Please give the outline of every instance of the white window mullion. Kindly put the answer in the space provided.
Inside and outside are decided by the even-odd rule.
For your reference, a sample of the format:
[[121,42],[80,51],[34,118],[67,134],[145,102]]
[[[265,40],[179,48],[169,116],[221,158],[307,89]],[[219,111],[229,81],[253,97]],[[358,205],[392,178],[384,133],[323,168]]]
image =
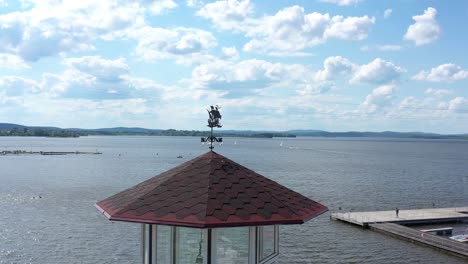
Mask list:
[[249,264],[257,264],[258,262],[259,257],[258,243],[259,239],[258,238],[258,227],[254,226],[250,227],[249,228]]

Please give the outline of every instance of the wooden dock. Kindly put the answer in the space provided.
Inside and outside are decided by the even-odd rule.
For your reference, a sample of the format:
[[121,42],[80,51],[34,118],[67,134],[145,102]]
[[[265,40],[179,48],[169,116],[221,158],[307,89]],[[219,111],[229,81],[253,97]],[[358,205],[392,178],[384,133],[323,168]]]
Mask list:
[[400,210],[397,218],[395,210],[389,211],[359,212],[332,213],[331,218],[335,220],[339,220],[358,225],[366,227],[367,225],[375,223],[387,223],[410,224],[436,223],[439,222],[464,221],[468,222],[468,207],[458,207],[454,208],[436,208],[426,209],[404,210]]
[[383,233],[402,239],[434,248],[463,258],[468,259],[468,244],[455,241],[450,239],[407,227],[403,225],[441,223],[456,222],[464,222],[468,223],[468,207],[458,207],[456,208],[439,208],[408,210],[399,210],[398,218],[395,211],[356,212],[336,213],[331,213],[331,219],[341,221],[373,230],[378,232]]
[[406,227],[398,224],[392,223],[378,223],[376,224],[369,224],[370,229],[378,232],[387,234],[395,237],[427,246],[440,250],[468,259],[468,246],[467,244],[448,239],[440,236],[434,235]]

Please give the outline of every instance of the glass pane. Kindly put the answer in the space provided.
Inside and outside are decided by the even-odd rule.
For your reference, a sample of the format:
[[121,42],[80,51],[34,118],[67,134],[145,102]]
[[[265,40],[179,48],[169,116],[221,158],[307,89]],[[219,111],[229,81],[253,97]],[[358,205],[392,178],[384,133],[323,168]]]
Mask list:
[[175,259],[177,264],[183,264],[206,263],[206,251],[204,243],[205,239],[203,229],[176,227],[176,254]]
[[167,226],[157,226],[157,255],[156,253],[157,259],[157,263],[170,263],[171,247],[171,227]]
[[272,225],[270,226],[263,226],[261,229],[261,240],[262,246],[261,255],[261,259],[263,259],[275,253],[275,245],[274,226]]
[[249,227],[237,227],[235,228],[220,228],[216,229],[216,236],[215,241],[216,249],[215,256],[215,263],[232,264],[245,264],[249,262]]

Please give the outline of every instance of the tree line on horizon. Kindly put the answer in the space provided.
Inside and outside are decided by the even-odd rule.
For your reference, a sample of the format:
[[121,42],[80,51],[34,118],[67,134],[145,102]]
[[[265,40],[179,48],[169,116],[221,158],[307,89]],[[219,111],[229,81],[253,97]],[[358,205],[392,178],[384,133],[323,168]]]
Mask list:
[[[205,137],[209,136],[209,131],[165,129],[150,129],[121,127],[111,128],[89,129],[48,127],[39,127],[27,126],[5,123],[0,123],[0,136],[24,136],[47,137],[64,137],[97,136],[139,135],[140,136],[184,136]],[[294,137],[298,136],[305,137],[325,137],[329,138],[333,137],[352,138],[358,137],[379,138],[441,139],[463,139],[468,140],[468,134],[446,135],[432,133],[414,132],[394,132],[390,131],[378,132],[359,132],[355,131],[343,132],[333,132],[317,130],[292,130],[279,132],[277,131],[257,131],[219,130],[215,132],[217,137],[249,137],[262,138],[285,137]]]
[[[205,137],[209,135],[210,131],[186,130],[177,130],[173,129],[161,130],[156,130],[138,131],[138,132],[126,130],[77,130],[69,129],[47,128],[29,128],[25,127],[19,128],[15,127],[10,129],[0,129],[0,136],[17,136],[21,137],[25,136],[46,137],[74,137],[100,135],[110,136],[127,135],[156,136],[194,136]],[[295,137],[295,135],[284,133],[224,133],[216,133],[217,136],[222,137],[251,137],[262,138],[285,137]]]

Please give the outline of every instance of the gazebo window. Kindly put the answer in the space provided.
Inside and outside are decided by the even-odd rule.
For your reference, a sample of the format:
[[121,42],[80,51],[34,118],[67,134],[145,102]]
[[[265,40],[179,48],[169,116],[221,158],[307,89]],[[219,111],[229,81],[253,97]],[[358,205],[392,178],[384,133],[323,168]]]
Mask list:
[[157,253],[157,262],[155,263],[172,263],[171,257],[172,247],[172,227],[169,226],[157,225],[157,242],[156,240],[157,247],[156,245]]
[[194,228],[176,227],[175,230],[176,235],[175,246],[175,264],[181,264],[192,263],[201,264],[206,263],[207,258],[206,255],[206,230]]
[[250,227],[234,227],[232,228],[216,228],[212,230],[213,240],[212,248],[215,249],[214,256],[214,263],[233,264],[242,264],[249,263],[250,230]]
[[258,227],[259,236],[258,251],[260,263],[267,263],[273,258],[278,255],[278,226],[274,225],[268,226],[262,226]]
[[142,251],[144,264],[209,264],[269,264],[274,262],[279,253],[278,249],[279,231],[278,225],[241,227],[214,228],[206,229],[169,226],[150,224],[142,224]]

